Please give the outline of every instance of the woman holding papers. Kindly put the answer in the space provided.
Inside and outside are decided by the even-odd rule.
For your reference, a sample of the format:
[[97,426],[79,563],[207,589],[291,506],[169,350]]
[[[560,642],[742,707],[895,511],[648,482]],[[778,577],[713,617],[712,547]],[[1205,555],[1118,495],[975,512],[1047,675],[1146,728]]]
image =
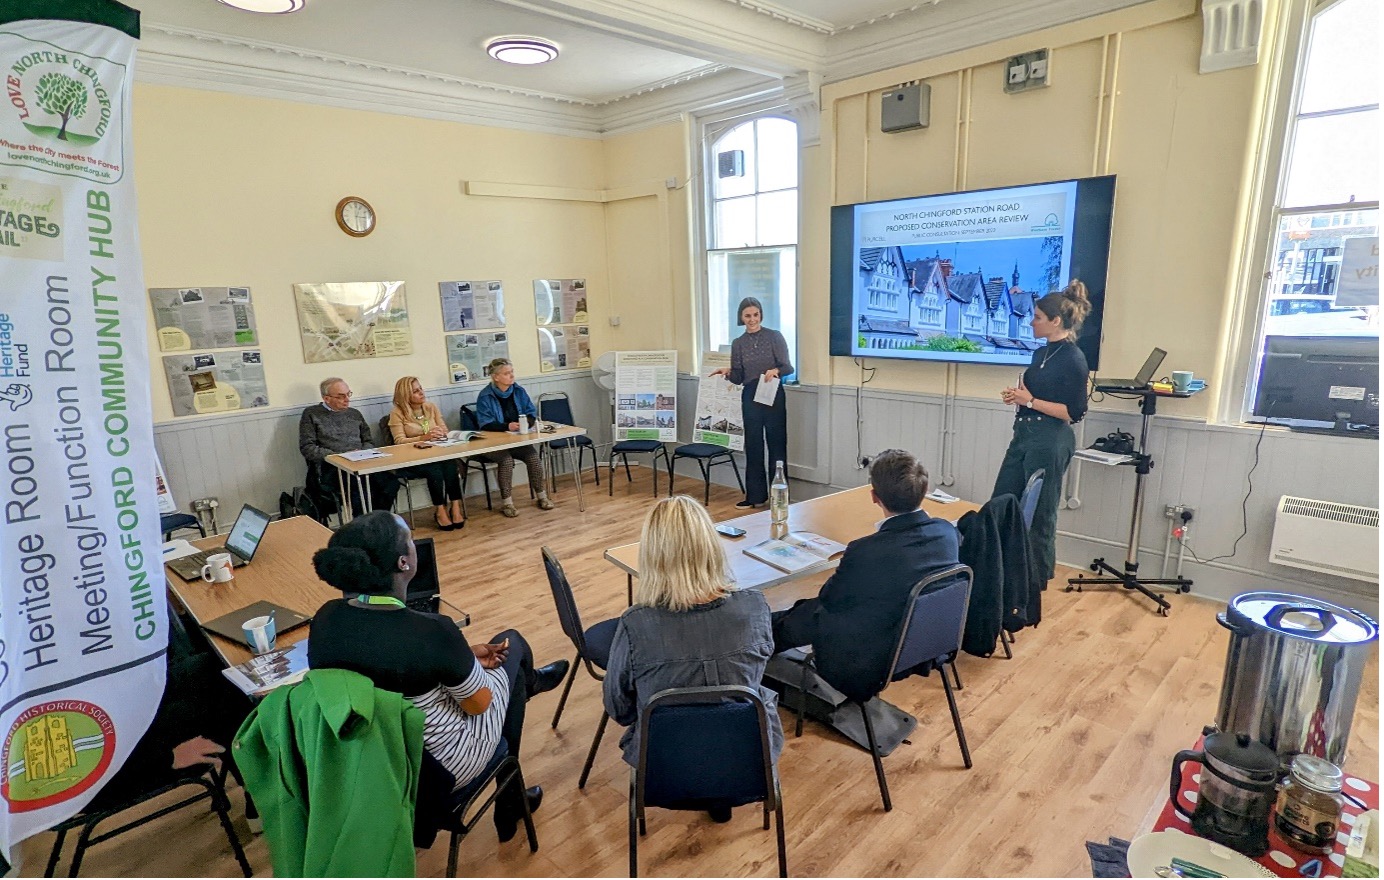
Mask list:
[[[763,311],[760,300],[747,296],[739,304],[737,321],[746,331],[732,342],[731,367],[717,370],[710,374],[724,376],[734,385],[743,385],[742,404],[745,436],[746,474],[746,498],[735,506],[742,509],[760,507],[768,503],[770,479],[777,461],[787,463],[787,422],[785,396],[779,380],[794,373],[785,338],[779,331],[762,326]],[[765,457],[766,441],[768,449],[767,461]]]
[[[605,711],[627,729],[620,740],[625,760],[636,767],[640,759],[636,723],[643,708],[657,693],[670,688],[735,685],[757,689],[764,702],[770,726],[770,746],[776,761],[784,741],[774,693],[761,685],[764,671],[774,647],[769,607],[761,591],[733,588],[723,548],[706,508],[685,494],[658,502],[645,519],[639,545],[639,575],[633,605],[623,613],[614,633],[603,688]],[[729,822],[732,806],[723,802],[703,802],[688,807],[708,810],[714,821]]]
[[[436,405],[427,400],[420,382],[415,376],[405,376],[398,380],[394,389],[393,404],[388,423],[393,443],[398,444],[446,439],[447,427],[440,411]],[[465,522],[461,499],[462,490],[455,461],[438,461],[409,468],[404,471],[405,477],[421,477],[426,479],[432,502],[435,506],[435,518],[438,528],[444,531],[464,528]]]
[[1030,476],[1039,469],[1046,471],[1029,534],[1029,547],[1034,573],[1044,585],[1054,576],[1056,523],[1063,477],[1076,447],[1072,424],[1083,419],[1087,408],[1089,369],[1084,355],[1074,342],[1078,329],[1091,308],[1084,283],[1074,279],[1066,289],[1048,294],[1036,301],[1032,324],[1034,338],[1046,340],[1047,345],[1036,350],[1018,385],[1001,391],[1002,401],[1017,407],[1013,436],[998,474],[992,497],[1010,493],[1020,499]]

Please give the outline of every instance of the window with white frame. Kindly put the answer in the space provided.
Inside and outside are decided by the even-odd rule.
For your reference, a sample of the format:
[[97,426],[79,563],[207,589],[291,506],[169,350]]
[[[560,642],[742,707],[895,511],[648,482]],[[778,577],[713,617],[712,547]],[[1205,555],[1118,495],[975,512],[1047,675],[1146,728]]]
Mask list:
[[1293,101],[1273,209],[1259,334],[1250,371],[1245,413],[1250,421],[1342,429],[1378,421],[1378,379],[1379,297],[1378,293],[1379,159],[1378,0],[1327,0],[1314,3],[1309,15],[1306,46],[1294,80]]
[[787,342],[791,359],[796,366],[796,338],[798,206],[798,124],[786,118],[767,116],[739,124],[709,143],[707,282],[707,339],[710,349],[725,347],[743,331],[737,324],[737,306],[744,297],[755,297],[763,303],[764,325],[782,332]]

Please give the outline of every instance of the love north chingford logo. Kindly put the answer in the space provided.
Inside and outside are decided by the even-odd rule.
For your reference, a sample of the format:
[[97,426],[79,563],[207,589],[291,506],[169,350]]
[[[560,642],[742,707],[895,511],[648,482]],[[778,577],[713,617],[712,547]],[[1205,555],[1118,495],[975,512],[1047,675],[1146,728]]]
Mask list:
[[78,146],[88,146],[100,140],[109,128],[113,115],[112,98],[99,76],[93,59],[53,48],[28,51],[7,64],[5,71],[5,90],[10,109],[18,113],[19,119],[32,135]]

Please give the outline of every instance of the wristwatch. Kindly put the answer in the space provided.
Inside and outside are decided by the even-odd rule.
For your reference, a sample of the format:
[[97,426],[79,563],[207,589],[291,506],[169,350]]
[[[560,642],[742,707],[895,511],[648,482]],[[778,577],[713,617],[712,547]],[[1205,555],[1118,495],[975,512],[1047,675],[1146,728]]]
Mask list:
[[1034,398],[1029,398],[1031,399],[1023,404],[1026,408],[1034,409]]

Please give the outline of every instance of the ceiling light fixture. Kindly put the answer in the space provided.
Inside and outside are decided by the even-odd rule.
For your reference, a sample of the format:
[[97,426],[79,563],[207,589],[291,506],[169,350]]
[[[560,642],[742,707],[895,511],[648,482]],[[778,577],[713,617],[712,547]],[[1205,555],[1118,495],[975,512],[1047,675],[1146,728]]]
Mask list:
[[486,52],[494,59],[508,63],[523,65],[534,65],[549,62],[558,57],[559,51],[555,44],[542,38],[522,36],[505,36],[493,38],[485,43]]
[[306,0],[218,0],[223,4],[244,11],[266,14],[284,14],[299,11],[305,6]]

